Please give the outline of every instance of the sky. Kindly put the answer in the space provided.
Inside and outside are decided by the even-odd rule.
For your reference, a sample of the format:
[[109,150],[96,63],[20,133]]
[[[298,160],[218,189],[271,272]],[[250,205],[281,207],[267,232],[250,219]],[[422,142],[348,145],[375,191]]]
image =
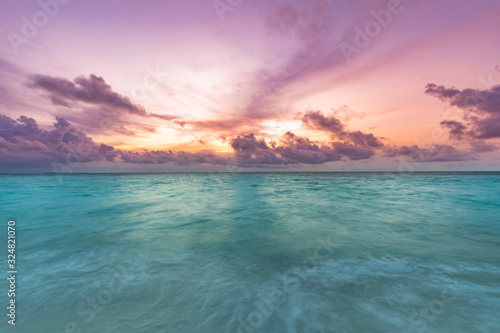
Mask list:
[[465,1],[439,0],[195,0],[191,1],[165,0],[84,1],[80,0],[0,0],[0,172],[70,172],[267,171],[411,171],[500,170],[500,4],[499,0]]

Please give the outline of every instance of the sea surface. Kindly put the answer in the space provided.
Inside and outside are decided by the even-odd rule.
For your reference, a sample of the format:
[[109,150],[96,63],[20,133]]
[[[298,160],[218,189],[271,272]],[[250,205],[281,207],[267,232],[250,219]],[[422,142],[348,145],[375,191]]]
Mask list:
[[500,332],[500,173],[429,173],[351,173],[125,174],[0,175],[0,214],[2,222],[0,241],[2,248],[1,269],[7,277],[7,221],[15,220],[17,246],[16,327],[9,327],[6,314],[8,282],[4,277],[0,283],[2,307],[0,331],[24,333],[101,332],[167,332],[171,333],[208,332],[332,333],[355,332],[405,333],[442,332]]

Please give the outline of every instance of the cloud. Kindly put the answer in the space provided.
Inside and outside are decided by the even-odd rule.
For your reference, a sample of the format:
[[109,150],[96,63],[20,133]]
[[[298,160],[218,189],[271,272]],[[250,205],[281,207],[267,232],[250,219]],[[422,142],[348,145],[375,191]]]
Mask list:
[[64,117],[70,121],[77,124],[89,134],[104,134],[112,132],[128,136],[134,136],[139,135],[142,133],[152,133],[156,132],[156,126],[153,124],[142,123],[123,114],[111,112],[108,109],[97,107],[85,108],[76,113],[67,113]]
[[385,150],[385,157],[405,156],[409,157],[412,161],[424,163],[425,162],[442,162],[461,161],[476,160],[477,157],[474,152],[458,150],[451,145],[434,144],[427,148],[422,148],[415,145],[413,146],[390,147]]
[[188,131],[200,132],[207,132],[216,133],[224,137],[228,137],[234,135],[234,133],[251,132],[257,132],[261,130],[260,125],[261,122],[256,120],[244,118],[228,118],[226,119],[213,119],[193,121],[190,120],[176,121],[177,124]]
[[344,133],[344,124],[338,119],[334,116],[326,116],[320,111],[308,111],[303,115],[301,119],[304,126],[309,129],[316,130],[320,130],[328,132],[333,134],[337,137],[342,133]]
[[360,131],[348,131],[350,132],[345,132],[341,138],[342,139],[346,139],[354,144],[358,146],[377,148],[380,148],[384,146],[384,145],[379,138],[375,137],[371,132],[367,134]]
[[57,118],[53,130],[47,131],[39,128],[37,123],[34,119],[23,116],[16,120],[0,114],[0,164],[4,166],[15,165],[28,165],[33,167],[42,166],[49,166],[53,163],[60,163],[64,164],[79,163],[103,160],[113,161],[117,154],[113,147],[96,143],[82,132],[77,130],[65,118]]
[[145,164],[161,164],[174,163],[180,165],[203,164],[223,165],[228,163],[227,159],[218,155],[212,151],[208,150],[201,151],[194,153],[182,151],[162,150],[147,150],[142,152],[124,151],[119,151],[119,154],[122,161],[126,163]]
[[253,165],[260,164],[273,165],[288,164],[286,160],[281,157],[273,148],[269,147],[263,139],[258,139],[252,134],[248,134],[246,135],[238,136],[230,140],[232,149],[234,150],[236,160],[243,165]]
[[257,138],[252,134],[242,135],[232,139],[231,144],[238,162],[245,166],[264,164],[269,165],[310,164],[320,164],[337,161],[344,159],[354,160],[369,159],[373,157],[375,153],[374,149],[356,146],[350,143],[340,142],[321,143],[312,141],[310,139],[298,136],[290,132],[286,132],[279,142],[268,144],[262,139]]
[[344,124],[340,120],[335,112],[332,115],[326,116],[320,111],[307,111],[301,118],[304,127],[308,129],[324,131],[330,133],[332,137],[352,143],[356,146],[378,148],[385,146],[380,139],[370,133],[364,133],[360,131],[347,131]]
[[449,129],[450,138],[460,140],[466,135],[466,131],[467,127],[462,123],[457,121],[451,120],[443,120],[445,121],[441,121],[440,125],[445,128]]
[[473,152],[480,153],[485,153],[494,151],[498,149],[498,147],[494,144],[485,142],[485,141],[480,140],[477,140],[469,142],[469,144]]
[[[302,164],[314,165],[345,160],[355,161],[372,159],[378,151],[383,151],[386,157],[405,156],[416,162],[438,162],[477,160],[477,153],[493,151],[496,147],[480,140],[474,140],[470,142],[471,149],[467,151],[459,150],[449,145],[433,145],[427,149],[416,146],[391,146],[382,144],[380,140],[372,134],[367,134],[360,131],[347,131],[342,123],[333,115],[325,115],[318,111],[310,111],[302,115],[303,124],[309,128],[331,133],[331,141],[315,141],[287,131],[278,141],[269,141],[252,133],[233,136],[229,141],[238,165],[250,167],[295,165]],[[103,161],[118,163],[145,164],[165,164],[190,165],[197,164],[226,165],[231,161],[226,155],[218,154],[211,150],[192,152],[169,150],[143,150],[139,151],[119,150],[110,145],[98,144],[83,132],[78,130],[65,118],[57,117],[52,129],[48,131],[40,128],[35,119],[22,116],[16,120],[4,115],[0,115],[0,166],[16,166],[16,165],[54,167],[90,162]],[[460,132],[460,125],[450,122],[446,124]]]
[[[340,45],[347,42],[351,45],[356,45],[354,40],[357,35],[355,28],[363,27],[369,22],[375,20],[370,11],[387,10],[387,1],[370,1],[302,0],[293,1],[281,0],[266,1],[263,6],[269,49],[274,52],[275,58],[265,64],[251,79],[251,89],[246,84],[244,89],[249,89],[249,98],[245,107],[245,116],[259,119],[270,115],[274,115],[280,110],[285,109],[302,98],[331,88],[344,82],[368,75],[401,54],[409,52],[417,44],[409,40],[402,44],[390,43],[383,53],[377,52],[363,62],[349,65],[351,59],[345,55]],[[367,38],[370,44],[383,43],[385,38]],[[359,48],[351,46],[360,52]],[[363,53],[368,52],[363,48]]]
[[128,135],[134,135],[136,131],[141,131],[154,132],[156,127],[149,125],[143,125],[129,119],[129,116],[136,116],[144,118],[154,118],[169,121],[175,119],[175,116],[167,115],[161,115],[153,113],[148,113],[142,106],[132,103],[130,99],[113,91],[110,85],[108,85],[102,77],[91,74],[88,78],[84,76],[80,76],[71,81],[67,79],[42,75],[34,75],[29,85],[33,88],[41,89],[49,94],[48,96],[54,105],[62,106],[68,108],[79,107],[81,112],[77,114],[64,115],[69,119],[84,126],[90,132],[103,132],[111,130],[117,133]]
[[14,112],[17,110],[26,110],[34,106],[38,106],[38,101],[32,98],[32,96],[25,91],[25,83],[26,71],[7,60],[0,58],[0,108]]
[[144,117],[149,116],[143,107],[132,103],[129,98],[112,91],[111,86],[108,85],[102,77],[91,74],[88,78],[81,76],[75,78],[72,82],[64,78],[53,77],[41,75],[35,75],[33,78],[33,85],[50,93],[50,98],[55,105],[60,105],[68,107],[77,101],[91,104],[111,107],[115,109],[121,109],[134,114]]
[[457,107],[465,111],[464,119],[464,123],[451,120],[445,120],[440,124],[450,130],[450,137],[457,139],[487,139],[500,138],[500,85],[495,86],[488,90],[470,89],[461,90],[454,88],[446,88],[429,82],[426,87],[426,93],[443,101],[448,102],[450,106]]
[[[441,122],[441,126],[445,127],[449,129],[451,138],[460,140],[466,136],[471,136],[469,144],[471,149],[467,150],[460,150],[450,145],[440,144],[434,144],[429,147],[409,146],[400,146],[384,144],[381,138],[377,137],[371,133],[366,133],[359,131],[348,131],[336,112],[330,115],[325,115],[320,111],[309,111],[300,117],[305,128],[313,130],[318,130],[330,133],[333,139],[343,140],[343,142],[332,143],[333,147],[337,148],[336,151],[340,153],[345,152],[340,149],[344,145],[348,153],[345,155],[354,160],[358,156],[360,160],[372,157],[375,150],[382,150],[386,157],[407,156],[417,162],[438,162],[465,161],[477,159],[477,153],[491,152],[497,149],[495,145],[489,144],[478,139],[481,136],[475,136],[466,131],[467,127],[459,121],[447,120]],[[442,91],[442,96],[455,96],[460,92],[456,91]]]
[[53,167],[57,169],[61,166],[96,161],[118,162],[144,164],[162,164],[171,162],[180,165],[201,164],[205,163],[212,164],[227,164],[227,159],[218,155],[212,151],[206,150],[194,153],[182,151],[161,150],[136,152],[117,150],[109,145],[96,143],[89,137],[75,128],[64,118],[57,117],[53,130],[47,131],[40,128],[34,119],[23,116],[16,120],[4,115],[0,115],[0,166],[10,166],[21,165],[33,167]]
[[[302,83],[314,74],[321,73],[337,65],[344,64],[344,58],[339,48],[337,47],[340,35],[332,28],[337,21],[333,14],[339,12],[334,9],[334,2],[329,0],[302,0],[291,2],[283,0],[270,0],[263,5],[263,12],[269,43],[274,46],[275,61],[267,63],[253,75],[250,86],[245,82],[244,90],[248,89],[249,97],[244,108],[246,117],[260,119],[276,113],[283,109],[282,105],[289,105],[296,91],[291,87],[298,83]],[[282,98],[287,94],[286,101]]]

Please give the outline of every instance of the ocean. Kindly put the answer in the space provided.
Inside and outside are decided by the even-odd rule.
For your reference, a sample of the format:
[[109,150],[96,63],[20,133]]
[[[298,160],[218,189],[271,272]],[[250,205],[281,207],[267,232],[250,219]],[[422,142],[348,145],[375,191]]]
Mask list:
[[1,267],[7,277],[7,223],[15,220],[16,238],[16,327],[11,329],[7,323],[9,282],[4,278],[0,284],[3,308],[1,331],[54,333],[71,332],[209,332],[332,333],[355,332],[406,333],[419,332],[500,332],[500,173],[491,172],[461,173],[254,173],[5,175],[0,175],[1,218],[3,226]]

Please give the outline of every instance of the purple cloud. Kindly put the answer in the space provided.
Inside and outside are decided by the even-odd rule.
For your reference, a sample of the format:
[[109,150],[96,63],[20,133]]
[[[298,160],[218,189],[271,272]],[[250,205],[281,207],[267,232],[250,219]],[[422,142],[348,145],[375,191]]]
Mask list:
[[102,77],[92,74],[87,78],[83,76],[75,78],[72,82],[64,78],[53,77],[41,75],[35,75],[33,78],[33,86],[40,88],[50,93],[50,98],[55,105],[60,105],[68,107],[75,102],[83,102],[91,104],[111,107],[125,110],[133,114],[145,117],[149,115],[142,106],[133,104],[130,99],[117,93],[112,91],[111,86],[108,85]]
[[458,150],[452,146],[448,145],[435,144],[428,148],[423,148],[416,146],[410,146],[390,147],[385,150],[385,157],[405,156],[409,157],[412,161],[424,163],[425,162],[441,162],[464,161],[473,160],[478,159],[474,152]]
[[326,116],[320,111],[308,111],[301,118],[304,127],[314,130],[320,130],[332,133],[337,137],[342,133],[344,133],[344,125],[339,119],[334,116]]
[[335,138],[349,142],[356,146],[376,148],[380,148],[384,146],[380,139],[370,133],[364,133],[360,131],[349,131],[345,130],[345,126],[335,114],[326,117],[321,111],[307,111],[301,118],[304,127],[313,130],[318,130],[327,132],[331,134],[333,138]]
[[116,150],[113,146],[96,143],[82,132],[74,128],[66,119],[58,117],[53,130],[47,131],[39,128],[34,119],[22,116],[17,121],[4,115],[0,115],[0,166],[27,165],[34,167],[47,167],[55,164],[60,165],[98,161],[119,162],[143,164],[154,164],[173,163],[181,165],[200,164],[206,163],[213,164],[227,164],[227,159],[216,154],[212,151],[202,151],[194,153],[182,151],[147,151],[137,152]]
[[81,107],[81,111],[77,114],[69,114],[64,116],[72,121],[84,126],[88,132],[104,132],[111,130],[117,133],[128,135],[135,135],[136,131],[141,131],[153,132],[156,130],[154,126],[142,124],[136,122],[128,119],[128,116],[137,116],[145,118],[155,118],[168,121],[177,118],[174,116],[148,113],[142,106],[132,103],[130,99],[113,91],[110,85],[108,85],[102,77],[91,74],[88,78],[84,76],[79,76],[72,81],[62,78],[40,75],[36,75],[32,77],[32,82],[28,85],[33,88],[41,89],[47,92],[53,104],[70,108],[77,106]]
[[274,165],[287,164],[287,161],[277,154],[273,148],[268,146],[266,142],[262,139],[258,139],[252,134],[250,134],[234,137],[230,142],[235,154],[235,157],[240,164],[245,165],[252,165],[261,164]]
[[494,151],[498,149],[496,145],[491,143],[488,143],[484,141],[480,140],[477,140],[469,142],[469,144],[472,150],[473,151],[477,153],[485,153]]
[[[471,151],[462,151],[448,145],[434,145],[428,149],[415,146],[394,146],[380,145],[378,139],[371,134],[345,131],[332,117],[326,117],[316,112],[306,115],[308,124],[313,124],[314,128],[321,128],[342,137],[342,141],[319,142],[287,132],[278,142],[266,142],[264,138],[249,134],[239,135],[229,140],[238,165],[250,167],[307,164],[313,165],[344,160],[367,160],[373,158],[378,150],[384,151],[386,157],[407,156],[417,162],[437,162],[464,161],[476,159],[475,153],[493,151],[496,147],[480,140],[471,141]],[[122,151],[108,145],[96,143],[84,133],[78,130],[64,118],[57,117],[53,129],[49,131],[41,129],[34,119],[23,116],[16,120],[4,115],[0,115],[0,166],[28,165],[33,167],[40,166],[68,165],[72,163],[81,163],[99,161],[140,164],[171,164],[184,165],[200,164],[223,165],[230,163],[227,157],[208,150],[193,153],[184,151],[162,150]]]
[[450,106],[457,107],[465,111],[464,120],[466,124],[451,120],[445,120],[440,124],[450,130],[450,137],[457,139],[469,138],[476,139],[491,139],[500,137],[500,85],[495,86],[488,90],[468,89],[460,90],[453,88],[447,88],[430,83],[426,87],[426,93],[443,101],[448,102]]
[[450,138],[460,140],[466,135],[466,131],[467,127],[462,123],[457,121],[451,120],[445,120],[440,123],[442,127],[450,129],[449,130]]
[[4,166],[21,164],[33,166],[48,166],[54,163],[64,163],[87,162],[103,160],[113,161],[117,154],[113,147],[96,143],[82,132],[77,130],[67,121],[63,118],[57,118],[53,130],[47,131],[39,128],[38,125],[34,119],[22,116],[17,120],[12,119],[4,115],[0,115],[0,164]]
[[290,132],[286,132],[279,142],[268,145],[263,139],[258,139],[252,134],[238,136],[231,140],[231,145],[235,153],[235,157],[240,164],[248,166],[262,164],[272,165],[307,164],[321,164],[345,159],[354,160],[369,159],[374,156],[375,152],[373,149],[357,146],[350,143],[340,142],[334,142],[322,144],[303,137],[298,136]]
[[226,158],[219,156],[212,151],[206,150],[193,153],[183,151],[161,150],[147,150],[142,152],[124,151],[118,151],[122,161],[126,163],[145,164],[161,164],[174,163],[180,165],[202,164],[225,165],[228,161]]

